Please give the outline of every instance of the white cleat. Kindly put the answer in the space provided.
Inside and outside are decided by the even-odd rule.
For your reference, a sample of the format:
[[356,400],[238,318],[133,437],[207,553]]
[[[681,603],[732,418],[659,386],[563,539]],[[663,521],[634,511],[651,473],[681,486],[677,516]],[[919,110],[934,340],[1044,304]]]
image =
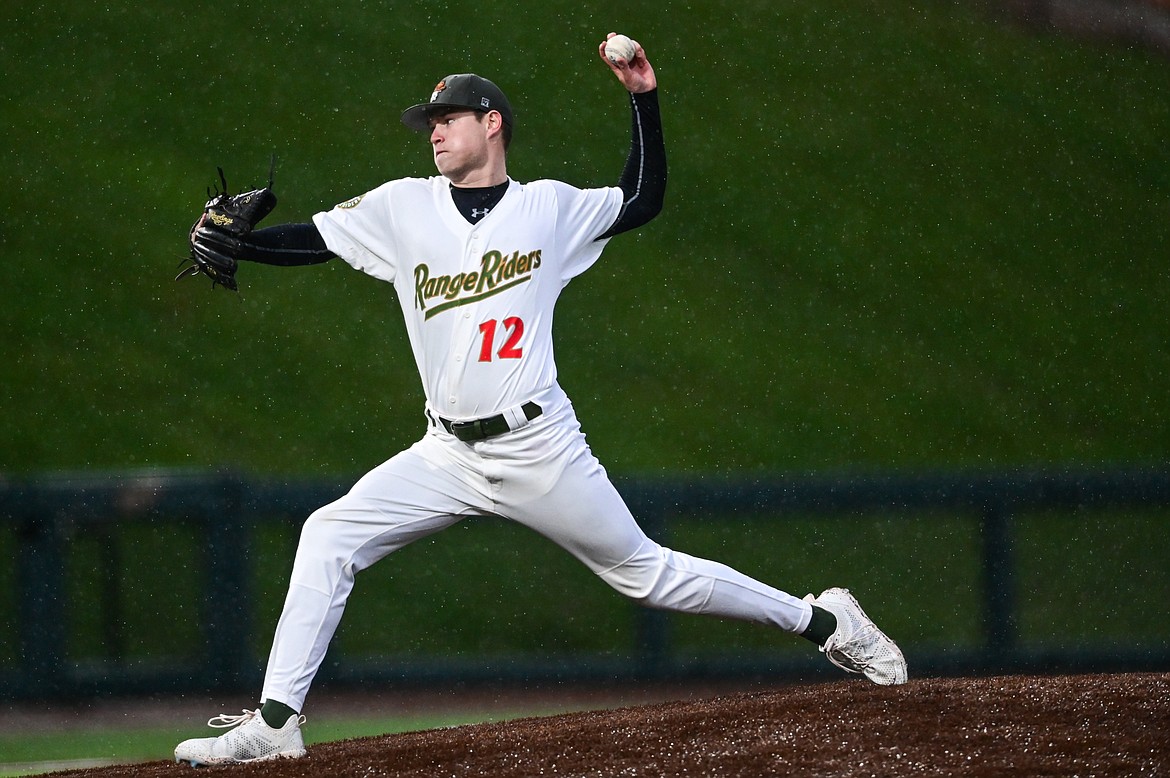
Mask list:
[[282,758],[298,758],[306,754],[300,727],[305,722],[305,716],[292,715],[280,729],[269,727],[260,715],[260,711],[244,711],[240,716],[221,715],[208,720],[208,725],[215,728],[230,728],[228,732],[218,737],[189,739],[179,744],[175,750],[175,760],[179,763],[189,763],[192,767],[244,763]]
[[832,613],[837,618],[837,628],[820,649],[833,664],[848,672],[862,674],[872,682],[882,685],[893,685],[906,683],[908,676],[907,663],[899,647],[874,624],[846,588],[829,588],[816,597],[810,594],[803,599]]

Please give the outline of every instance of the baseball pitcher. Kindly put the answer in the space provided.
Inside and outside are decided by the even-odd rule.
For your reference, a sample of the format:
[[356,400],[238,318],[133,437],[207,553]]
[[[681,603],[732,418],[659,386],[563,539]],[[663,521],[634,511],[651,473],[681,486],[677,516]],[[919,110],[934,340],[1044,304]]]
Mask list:
[[642,46],[613,33],[597,47],[600,56],[629,94],[632,130],[629,156],[615,187],[584,188],[552,179],[520,183],[507,175],[507,153],[518,123],[504,91],[474,73],[449,75],[435,85],[427,101],[404,110],[401,121],[428,138],[437,176],[395,179],[314,216],[312,222],[252,229],[276,203],[269,190],[212,197],[190,234],[192,269],[234,290],[239,260],[279,265],[306,265],[338,259],[394,287],[425,396],[425,431],[420,440],[362,477],[345,496],[315,511],[304,524],[282,613],[276,628],[258,709],[208,722],[227,730],[222,736],[186,740],[175,749],[176,761],[205,766],[304,755],[302,708],[359,572],[412,542],[473,516],[500,516],[531,528],[566,550],[615,590],[647,607],[747,621],[804,636],[841,668],[880,684],[905,683],[908,669],[899,648],[870,621],[848,590],[836,588],[800,599],[721,564],[662,547],[643,532],[586,443],[571,402],[558,383],[552,340],[554,305],[565,286],[596,263],[610,239],[650,222],[663,206],[667,169],[655,73]]

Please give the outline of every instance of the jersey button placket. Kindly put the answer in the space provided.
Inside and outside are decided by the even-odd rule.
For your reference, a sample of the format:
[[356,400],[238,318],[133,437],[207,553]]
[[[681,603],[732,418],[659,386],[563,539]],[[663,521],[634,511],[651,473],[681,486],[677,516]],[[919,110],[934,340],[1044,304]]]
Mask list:
[[[476,331],[471,321],[472,312],[468,307],[464,307],[460,315],[461,325],[452,327],[452,342],[449,347],[452,359],[448,369],[448,378],[449,404],[453,409],[458,401],[457,392],[459,387],[463,385],[465,373],[468,368],[468,360],[465,356],[465,351],[475,343]],[[471,232],[465,247],[464,261],[467,268],[478,268],[480,253],[480,240],[478,232]]]

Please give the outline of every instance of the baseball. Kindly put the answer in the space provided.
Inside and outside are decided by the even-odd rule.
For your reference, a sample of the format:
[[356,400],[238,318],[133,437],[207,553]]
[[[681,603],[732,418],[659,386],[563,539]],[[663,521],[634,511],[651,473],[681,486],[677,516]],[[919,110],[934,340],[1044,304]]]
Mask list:
[[620,60],[624,60],[627,64],[633,59],[636,53],[636,46],[630,38],[622,34],[618,34],[608,39],[605,45],[605,52],[606,56],[612,63],[617,64]]

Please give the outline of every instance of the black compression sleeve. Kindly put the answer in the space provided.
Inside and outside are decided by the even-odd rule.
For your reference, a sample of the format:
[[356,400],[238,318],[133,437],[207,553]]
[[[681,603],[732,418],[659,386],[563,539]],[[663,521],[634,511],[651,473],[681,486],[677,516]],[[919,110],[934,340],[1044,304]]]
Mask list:
[[295,266],[318,264],[336,257],[327,247],[317,227],[312,223],[280,225],[253,231],[242,240],[239,259],[272,265]]
[[658,90],[654,89],[646,93],[630,94],[632,114],[631,147],[619,184],[624,194],[624,203],[616,221],[601,237],[606,238],[640,227],[658,215],[663,206],[667,179],[667,164],[658,97]]

